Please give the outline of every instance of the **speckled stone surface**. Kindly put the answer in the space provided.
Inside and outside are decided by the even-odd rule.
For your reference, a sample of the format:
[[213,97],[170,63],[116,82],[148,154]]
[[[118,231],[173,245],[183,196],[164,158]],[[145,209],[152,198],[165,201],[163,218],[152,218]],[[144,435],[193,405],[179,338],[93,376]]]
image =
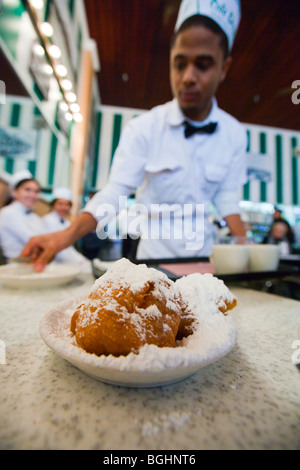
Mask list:
[[85,276],[62,288],[27,291],[0,288],[0,341],[5,344],[6,364],[1,364],[0,449],[38,449],[173,450],[226,449],[300,449],[300,371],[292,362],[292,343],[299,338],[300,316],[300,302],[259,292],[236,288],[232,290],[238,298],[238,306],[232,313],[237,326],[238,336],[236,347],[226,357],[201,370],[195,375],[174,385],[149,389],[125,388],[104,384],[87,376],[50,351],[39,336],[39,322],[43,315],[63,300],[87,294],[93,282],[92,277]]

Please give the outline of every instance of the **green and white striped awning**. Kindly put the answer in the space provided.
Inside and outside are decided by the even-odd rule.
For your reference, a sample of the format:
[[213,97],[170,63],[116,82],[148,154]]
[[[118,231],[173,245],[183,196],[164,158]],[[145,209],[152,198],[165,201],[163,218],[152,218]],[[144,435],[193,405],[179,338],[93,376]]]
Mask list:
[[[46,126],[36,130],[35,149],[33,156],[30,160],[16,156],[4,157],[0,155],[0,171],[12,174],[23,169],[28,169],[39,182],[42,188],[51,191],[53,187],[62,186],[69,186],[70,182],[70,170],[71,160],[63,142],[60,142],[55,134]],[[30,99],[8,96],[5,104],[0,105],[0,126],[2,129],[11,128],[31,131],[36,128],[37,122],[45,123],[38,109]]]
[[275,128],[250,125],[245,124],[248,135],[248,150],[249,154],[248,163],[248,167],[251,166],[251,155],[259,155],[262,161],[267,157],[268,163],[268,169],[271,177],[270,181],[251,180],[243,187],[243,199],[258,202],[268,202],[273,204],[300,205],[299,196],[300,168],[299,155],[300,133],[296,131],[292,131]]

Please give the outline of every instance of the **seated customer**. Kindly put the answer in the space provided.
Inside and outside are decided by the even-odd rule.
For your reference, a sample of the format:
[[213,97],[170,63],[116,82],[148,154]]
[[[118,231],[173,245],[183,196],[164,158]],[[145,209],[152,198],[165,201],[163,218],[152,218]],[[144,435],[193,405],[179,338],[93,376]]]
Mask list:
[[277,222],[281,222],[286,226],[287,230],[287,235],[289,243],[292,244],[296,241],[295,240],[294,232],[290,224],[289,223],[283,216],[282,210],[275,206],[273,216],[273,223]]
[[43,217],[45,223],[49,232],[53,232],[61,230],[70,226],[69,217],[72,205],[72,193],[69,189],[65,188],[58,188],[53,191],[51,206],[52,206],[52,211]]
[[273,223],[270,228],[269,234],[265,237],[264,242],[270,244],[275,244],[279,245],[280,255],[286,255],[291,253],[292,251],[291,237],[289,229],[289,225],[285,223],[285,221],[280,219],[276,219]]
[[[43,217],[44,222],[48,233],[58,232],[70,226],[69,216],[72,205],[72,192],[67,188],[59,188],[53,191],[52,206],[52,211]],[[77,251],[73,245],[59,252],[56,256],[56,261],[68,264],[75,264],[79,266],[82,272],[91,272],[91,264],[87,258]]]

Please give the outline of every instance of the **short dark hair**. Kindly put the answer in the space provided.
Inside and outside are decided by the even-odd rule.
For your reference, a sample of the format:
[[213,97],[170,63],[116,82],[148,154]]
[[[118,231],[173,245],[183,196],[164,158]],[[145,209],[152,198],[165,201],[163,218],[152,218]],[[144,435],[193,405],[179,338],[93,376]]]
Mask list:
[[190,17],[185,20],[177,31],[172,35],[170,47],[174,47],[175,42],[177,38],[178,34],[187,29],[194,26],[203,26],[208,29],[212,31],[220,37],[220,45],[223,51],[225,60],[229,54],[229,46],[227,37],[223,30],[219,26],[217,23],[207,16],[197,14]]
[[18,182],[14,188],[15,190],[19,188],[24,184],[30,181],[34,181],[35,182],[39,185],[39,183],[34,179],[36,178],[26,178]]
[[[56,198],[50,202],[50,206],[51,206],[53,207],[58,200],[63,198]],[[72,207],[72,201],[70,201],[68,200],[70,207]]]

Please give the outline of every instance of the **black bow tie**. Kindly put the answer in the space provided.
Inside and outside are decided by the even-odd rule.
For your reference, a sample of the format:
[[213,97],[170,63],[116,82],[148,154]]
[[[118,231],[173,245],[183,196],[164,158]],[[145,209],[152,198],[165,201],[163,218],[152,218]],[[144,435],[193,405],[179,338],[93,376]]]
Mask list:
[[196,127],[192,125],[188,122],[184,120],[185,132],[185,137],[188,138],[192,136],[197,133],[202,134],[212,134],[216,131],[217,124],[216,122],[212,122],[204,126],[200,127]]
[[62,217],[60,220],[61,225],[62,224],[64,224],[64,219]]
[[25,215],[26,213],[27,215],[32,213],[33,211],[34,210],[26,209],[25,211]]

